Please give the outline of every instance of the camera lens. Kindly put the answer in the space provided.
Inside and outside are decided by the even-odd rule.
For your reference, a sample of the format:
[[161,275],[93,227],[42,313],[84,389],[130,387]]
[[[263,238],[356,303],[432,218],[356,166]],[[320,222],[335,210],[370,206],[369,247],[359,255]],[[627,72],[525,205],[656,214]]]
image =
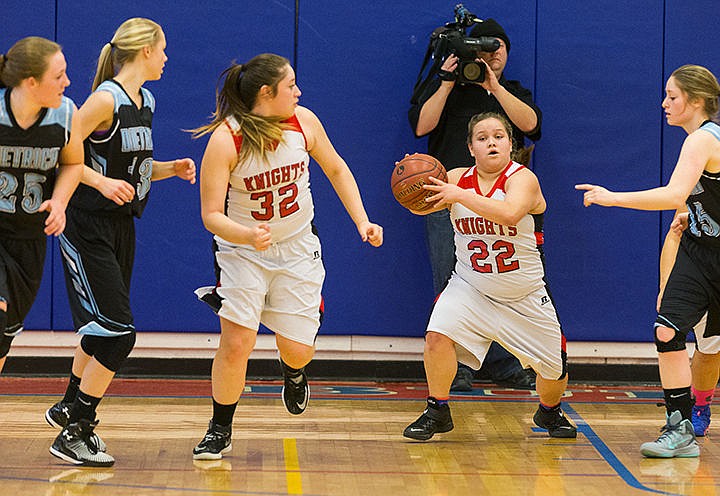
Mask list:
[[464,78],[468,81],[473,82],[482,82],[484,79],[484,66],[473,61],[465,64],[462,68],[462,74]]

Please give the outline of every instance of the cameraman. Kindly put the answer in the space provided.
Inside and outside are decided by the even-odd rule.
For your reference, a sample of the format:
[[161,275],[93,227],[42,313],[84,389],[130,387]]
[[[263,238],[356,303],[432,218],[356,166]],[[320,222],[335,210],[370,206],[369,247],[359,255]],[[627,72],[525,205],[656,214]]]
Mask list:
[[[498,39],[500,46],[495,52],[477,52],[478,62],[485,65],[485,77],[481,83],[457,83],[458,56],[448,54],[440,69],[430,82],[408,113],[410,123],[417,138],[429,134],[428,153],[436,158],[449,170],[459,167],[469,167],[474,163],[466,143],[467,126],[472,116],[482,112],[497,112],[508,117],[513,129],[514,142],[520,151],[513,159],[528,166],[530,150],[524,148],[526,137],[534,141],[540,140],[542,115],[533,101],[531,92],[516,81],[507,81],[503,75],[510,48],[510,40],[502,27],[494,19],[488,19],[475,25],[468,35],[472,38],[489,37]],[[435,293],[439,294],[448,282],[455,265],[454,234],[447,208],[425,216],[427,240]],[[533,389],[535,380],[531,372],[523,370],[518,360],[498,344],[493,342],[486,357],[483,368],[496,384],[523,389]],[[460,363],[451,391],[470,391],[472,387],[473,370]]]

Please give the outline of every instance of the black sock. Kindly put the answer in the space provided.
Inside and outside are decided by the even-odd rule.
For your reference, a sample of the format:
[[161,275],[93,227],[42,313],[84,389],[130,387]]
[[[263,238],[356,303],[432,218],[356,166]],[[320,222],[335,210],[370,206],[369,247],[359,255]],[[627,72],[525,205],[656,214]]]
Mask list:
[[683,419],[691,419],[692,409],[694,402],[692,395],[690,386],[686,387],[673,389],[663,389],[666,408],[668,416],[675,411],[680,411]]
[[427,400],[427,404],[429,408],[439,409],[443,406],[449,406],[448,399],[440,400],[434,397],[428,395]]
[[298,379],[301,377],[305,367],[303,367],[296,369],[289,367],[286,363],[281,360],[282,368],[284,376],[288,377],[296,384],[300,382]]
[[237,402],[228,405],[224,405],[217,402],[213,399],[213,415],[212,419],[213,423],[221,426],[226,427],[231,425],[236,408]]
[[68,385],[62,402],[71,404],[75,399],[79,390],[81,378],[76,376],[72,373],[71,373]]
[[558,412],[561,410],[561,402],[556,405],[551,407],[543,404],[544,403],[540,403],[540,406],[541,410],[547,413]]
[[102,398],[94,397],[87,394],[80,390],[79,389],[77,395],[70,409],[69,423],[74,423],[81,419],[87,420],[91,422],[95,420],[96,412],[97,407]]

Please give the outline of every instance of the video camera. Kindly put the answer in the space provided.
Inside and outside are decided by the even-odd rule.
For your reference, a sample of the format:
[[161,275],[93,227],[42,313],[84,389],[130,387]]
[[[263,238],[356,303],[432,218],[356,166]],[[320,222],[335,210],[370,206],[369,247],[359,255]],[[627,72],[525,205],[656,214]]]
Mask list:
[[434,45],[433,58],[437,61],[443,61],[451,54],[455,54],[458,58],[458,66],[455,72],[459,83],[480,83],[484,81],[486,65],[476,61],[478,51],[494,52],[501,46],[497,39],[489,37],[472,38],[465,35],[467,28],[483,21],[470,12],[461,4],[457,4],[454,10],[455,21],[437,29],[431,34],[431,46]]

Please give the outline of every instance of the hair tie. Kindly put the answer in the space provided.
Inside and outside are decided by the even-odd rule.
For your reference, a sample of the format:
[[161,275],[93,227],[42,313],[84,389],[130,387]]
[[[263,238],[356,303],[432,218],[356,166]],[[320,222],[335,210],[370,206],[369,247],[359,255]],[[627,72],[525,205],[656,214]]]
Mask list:
[[111,49],[112,49],[116,48],[115,44],[111,41],[107,43],[110,45]]
[[5,54],[1,54],[3,55],[4,63],[7,63],[9,60],[8,56]]

